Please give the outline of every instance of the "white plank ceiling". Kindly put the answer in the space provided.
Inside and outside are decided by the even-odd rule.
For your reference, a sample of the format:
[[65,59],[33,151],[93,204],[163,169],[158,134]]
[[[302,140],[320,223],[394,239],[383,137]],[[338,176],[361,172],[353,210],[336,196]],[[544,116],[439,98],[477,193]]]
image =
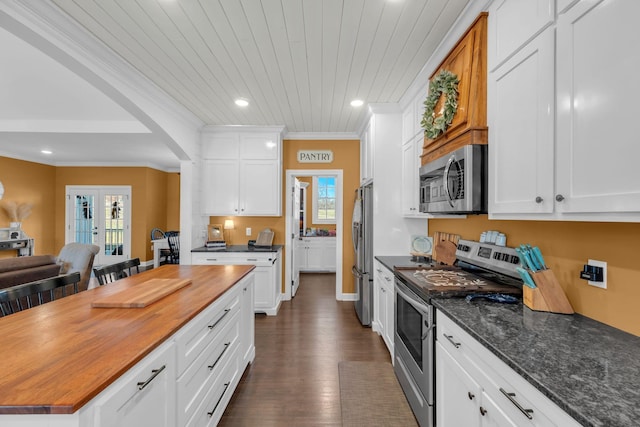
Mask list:
[[[207,124],[285,125],[289,132],[356,132],[367,107],[354,110],[349,101],[358,98],[367,103],[398,102],[469,0],[52,0],[63,10]],[[251,104],[243,109],[234,105],[235,98],[246,98]]]
[[[45,0],[85,28],[86,36],[96,38],[206,124],[217,125],[284,125],[287,132],[355,134],[363,124],[369,103],[394,103],[400,100],[457,18],[471,0]],[[28,45],[15,40],[8,34],[1,34],[0,54],[12,53],[14,60],[0,64],[0,76],[13,76],[0,82],[0,155],[33,160],[29,152],[46,145],[60,156],[52,164],[88,164],[97,162],[117,163],[116,150],[108,149],[112,143],[132,147],[146,158],[136,159],[132,153],[128,163],[153,164],[166,169],[179,166],[177,156],[166,146],[109,99],[96,103],[97,96],[70,71],[67,80],[60,69],[53,87],[49,70],[58,70],[44,52],[27,54]],[[30,89],[38,92],[23,98],[62,99],[57,93],[88,94],[85,101],[66,96],[70,108],[62,110],[58,102],[51,105],[23,102],[20,94]],[[87,133],[86,123],[98,124],[102,121],[117,122],[120,134],[110,136],[96,125]],[[251,103],[245,108],[237,107],[233,101],[242,97]],[[68,124],[84,122],[84,128],[76,131],[68,129]],[[362,99],[364,106],[357,108],[349,106],[352,99]],[[30,133],[27,124],[37,123],[42,128]],[[110,112],[103,111],[109,103],[116,105]],[[31,112],[30,104],[39,106]]]

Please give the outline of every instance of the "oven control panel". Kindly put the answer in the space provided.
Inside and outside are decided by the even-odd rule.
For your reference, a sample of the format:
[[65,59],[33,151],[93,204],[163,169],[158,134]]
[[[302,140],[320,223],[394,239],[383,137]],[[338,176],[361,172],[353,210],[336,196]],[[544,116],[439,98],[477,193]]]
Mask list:
[[516,269],[520,263],[520,259],[514,248],[487,243],[482,243],[475,241],[460,239],[458,243],[456,254],[456,258],[461,261],[475,265],[491,270],[497,271],[510,276],[519,277]]

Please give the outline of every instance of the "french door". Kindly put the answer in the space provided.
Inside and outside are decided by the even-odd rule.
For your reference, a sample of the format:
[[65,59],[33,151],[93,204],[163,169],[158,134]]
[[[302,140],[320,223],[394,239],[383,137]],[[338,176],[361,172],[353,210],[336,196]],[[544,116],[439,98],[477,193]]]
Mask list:
[[94,265],[103,265],[116,263],[130,258],[131,248],[131,234],[130,230],[131,212],[131,186],[66,186],[66,243],[75,242],[97,245],[101,248],[94,261]]

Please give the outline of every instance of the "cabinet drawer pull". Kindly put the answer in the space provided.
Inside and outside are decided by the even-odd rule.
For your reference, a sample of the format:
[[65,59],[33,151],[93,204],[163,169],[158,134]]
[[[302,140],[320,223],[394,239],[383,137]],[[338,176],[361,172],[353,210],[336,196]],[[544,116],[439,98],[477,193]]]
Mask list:
[[206,261],[212,261],[214,262],[219,261],[215,258],[207,258]]
[[479,409],[482,416],[486,416],[485,415],[487,412],[486,408],[485,410],[481,405],[479,408]]
[[256,258],[248,258],[245,260],[252,262],[256,262],[259,260]]
[[212,411],[208,412],[207,413],[208,417],[212,417],[220,403],[224,396],[230,384],[230,382],[228,382],[224,384],[224,388],[222,393],[215,405]]
[[152,374],[146,381],[140,382],[137,383],[138,390],[142,390],[152,381],[165,369],[166,365],[163,365],[158,369],[151,370]]
[[454,341],[452,335],[448,335],[444,334],[443,335],[455,348],[459,348],[461,345],[461,343],[457,342]]
[[388,277],[384,276],[386,277],[384,277],[387,282],[391,282],[392,279]]
[[468,396],[469,400],[473,400],[475,396],[473,393],[469,392],[468,391]]
[[208,365],[208,369],[211,370],[215,369],[214,368],[223,356],[229,347],[231,343],[232,342],[228,342],[224,344],[224,348],[223,350],[216,359],[212,365]]
[[228,308],[224,310],[224,314],[212,324],[207,326],[210,329],[214,329],[224,318],[231,310],[232,309]]
[[533,419],[532,413],[535,412],[531,409],[526,409],[520,405],[520,403],[515,400],[516,393],[510,393],[506,391],[502,388],[499,388],[500,392],[508,398],[514,406],[515,406],[529,419]]

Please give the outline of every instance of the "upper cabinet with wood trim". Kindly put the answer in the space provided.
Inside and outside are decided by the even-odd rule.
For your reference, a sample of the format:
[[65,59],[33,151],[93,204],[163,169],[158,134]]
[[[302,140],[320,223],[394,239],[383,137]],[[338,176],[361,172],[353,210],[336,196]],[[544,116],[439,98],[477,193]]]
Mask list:
[[[458,89],[458,106],[452,122],[445,132],[432,140],[425,137],[421,160],[422,165],[430,161],[467,144],[487,144],[486,85],[487,77],[486,62],[487,22],[487,13],[482,13],[467,31],[445,59],[432,75],[431,80],[442,70],[447,70],[455,74],[459,78]],[[436,105],[434,111],[439,113],[445,100],[443,95]]]

